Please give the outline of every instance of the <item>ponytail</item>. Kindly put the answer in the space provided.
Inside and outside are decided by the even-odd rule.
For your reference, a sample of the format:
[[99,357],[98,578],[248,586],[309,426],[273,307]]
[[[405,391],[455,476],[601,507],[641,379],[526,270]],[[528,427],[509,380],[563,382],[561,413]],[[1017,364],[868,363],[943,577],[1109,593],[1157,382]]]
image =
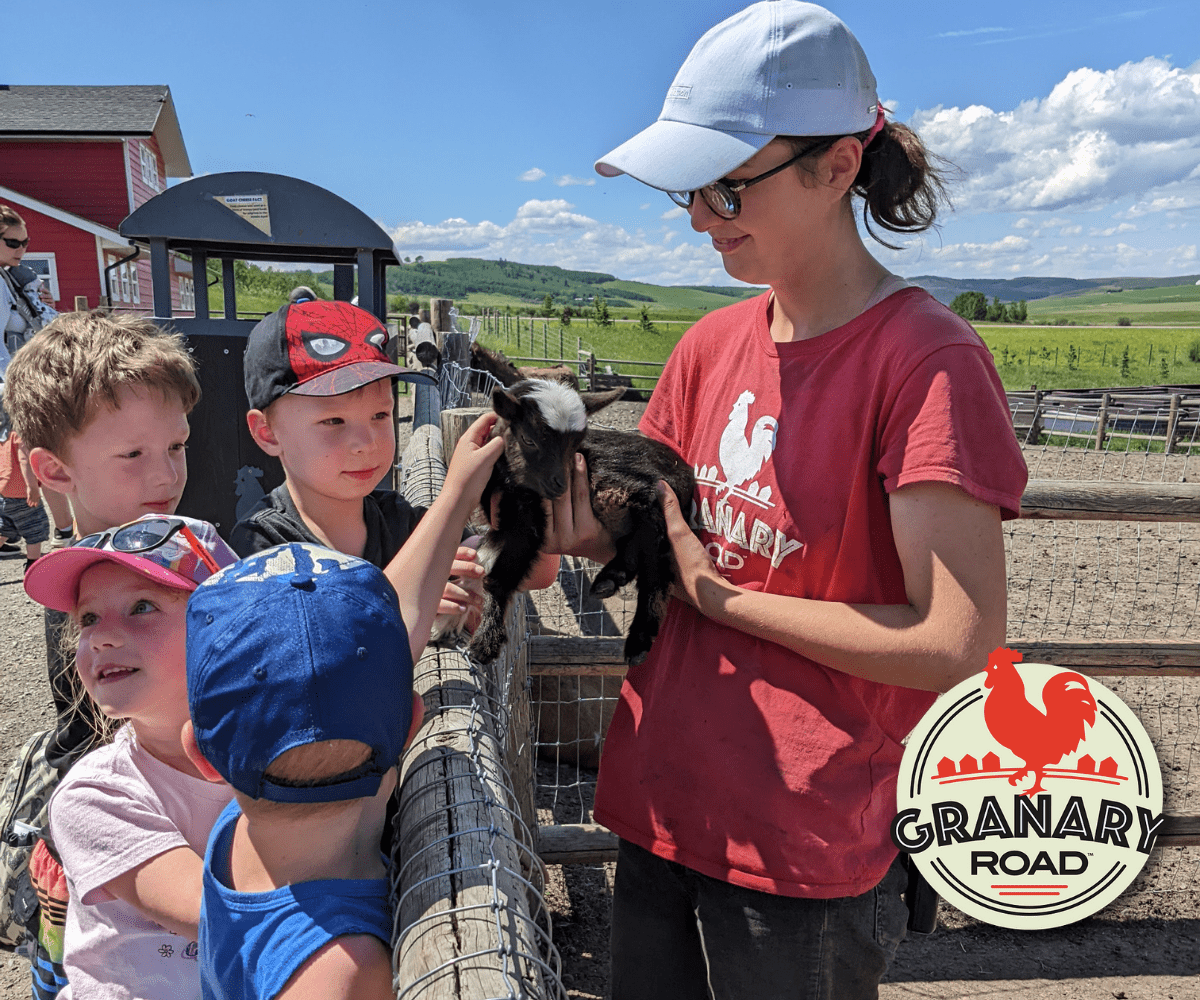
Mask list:
[[878,242],[892,249],[898,249],[878,237],[871,229],[870,221],[891,232],[902,233],[924,232],[934,226],[940,204],[950,205],[945,187],[944,166],[935,163],[939,158],[929,152],[917,134],[903,123],[889,121],[864,151],[862,163],[850,190],[864,199],[863,216],[868,233]]

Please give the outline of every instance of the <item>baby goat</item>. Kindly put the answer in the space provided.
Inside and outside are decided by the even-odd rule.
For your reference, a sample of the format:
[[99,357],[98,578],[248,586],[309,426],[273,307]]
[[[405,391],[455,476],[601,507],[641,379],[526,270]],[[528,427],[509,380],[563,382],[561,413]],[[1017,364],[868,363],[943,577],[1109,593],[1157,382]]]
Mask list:
[[588,429],[587,416],[618,399],[624,390],[582,394],[550,379],[530,379],[493,393],[493,405],[500,418],[494,432],[505,438],[505,448],[481,497],[485,512],[493,495],[500,492],[496,527],[486,534],[478,552],[486,571],[483,618],[470,644],[470,653],[483,664],[496,658],[505,640],[504,613],[512,597],[532,567],[545,540],[546,519],[542,498],[554,499],[570,488],[575,452],[581,452],[586,460],[593,513],[611,535],[617,555],[598,572],[591,589],[598,597],[608,597],[631,580],[637,580],[638,594],[636,609],[625,644],[625,659],[633,666],[644,660],[658,631],[673,578],[671,550],[656,487],[663,478],[675,492],[684,511],[690,510],[694,486],[692,470],[670,447],[636,434]]

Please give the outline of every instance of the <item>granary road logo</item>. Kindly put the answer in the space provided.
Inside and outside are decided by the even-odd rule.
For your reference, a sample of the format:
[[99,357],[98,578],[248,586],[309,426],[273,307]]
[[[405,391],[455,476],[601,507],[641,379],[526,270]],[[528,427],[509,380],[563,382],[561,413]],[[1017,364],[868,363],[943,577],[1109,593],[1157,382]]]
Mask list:
[[1104,908],[1128,886],[1149,856],[1162,823],[1162,780],[1155,752],[1142,726],[1120,699],[1096,680],[1046,664],[1024,664],[1015,650],[998,649],[990,655],[987,670],[962,682],[936,702],[909,737],[898,780],[898,813],[891,827],[894,843],[912,856],[923,875],[944,898],[965,912],[990,924],[1019,929],[1049,928],[1071,923]]

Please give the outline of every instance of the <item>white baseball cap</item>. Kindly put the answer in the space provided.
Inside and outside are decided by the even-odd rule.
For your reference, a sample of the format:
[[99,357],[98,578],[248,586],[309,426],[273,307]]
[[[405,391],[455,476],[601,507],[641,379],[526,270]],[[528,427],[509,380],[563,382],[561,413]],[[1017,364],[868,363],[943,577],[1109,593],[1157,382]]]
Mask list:
[[675,77],[656,122],[597,161],[594,168],[604,177],[627,173],[646,184],[665,191],[693,191],[722,178],[778,136],[820,136],[858,133],[876,127],[879,110],[875,77],[856,38],[839,18],[820,6],[795,0],[762,0],[713,27],[697,42]]

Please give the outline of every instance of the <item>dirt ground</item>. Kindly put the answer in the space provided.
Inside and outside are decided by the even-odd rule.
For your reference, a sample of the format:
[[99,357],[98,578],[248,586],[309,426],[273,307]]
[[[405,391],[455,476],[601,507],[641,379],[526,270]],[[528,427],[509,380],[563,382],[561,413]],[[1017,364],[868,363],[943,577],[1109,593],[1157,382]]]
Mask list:
[[[943,904],[937,932],[904,943],[881,991],[882,1000],[982,998],[1030,1000],[1200,1000],[1200,847],[1157,849],[1134,885],[1108,909],[1091,918],[1055,931],[1015,932],[981,924]],[[50,694],[46,679],[41,609],[26,597],[20,585],[22,557],[0,557],[0,647],[7,659],[0,691],[0,761],[8,762],[26,736],[51,724]],[[572,998],[608,997],[608,924],[613,865],[599,866],[550,866],[546,889],[556,944],[563,958],[563,983]],[[1152,535],[1160,553],[1143,574],[1136,559],[1088,569],[1084,581],[1110,573],[1117,582],[1123,633],[1200,638],[1200,627],[1191,622],[1197,599],[1195,537],[1174,531],[1163,541]],[[1168,811],[1200,813],[1200,751],[1197,747],[1198,682],[1188,678],[1167,678],[1159,688],[1148,681],[1106,680],[1136,711],[1158,746],[1166,783]],[[1064,605],[1054,595],[1038,604],[1033,593],[1043,589],[1047,570],[1035,561],[1028,575],[1030,596],[1015,599],[1032,636],[1039,617],[1061,621],[1064,636],[1088,628],[1095,599],[1077,595]],[[25,1000],[30,992],[27,962],[0,950],[0,1000]],[[1039,549],[1058,566],[1069,556],[1081,563],[1079,535],[1069,526],[1049,535],[1042,521]],[[1101,557],[1124,545],[1136,553],[1148,549],[1148,539],[1125,527],[1119,533],[1088,542]],[[633,426],[642,407],[623,403],[609,409],[601,422],[621,427]],[[1035,473],[1051,479],[1049,464],[1063,478],[1092,472],[1055,459]],[[1170,592],[1158,591],[1164,577],[1172,577]],[[589,780],[590,772],[575,771],[572,780]],[[559,815],[559,821],[578,821],[578,816]],[[1134,573],[1134,586],[1119,584]],[[570,810],[587,804],[562,802]]]

